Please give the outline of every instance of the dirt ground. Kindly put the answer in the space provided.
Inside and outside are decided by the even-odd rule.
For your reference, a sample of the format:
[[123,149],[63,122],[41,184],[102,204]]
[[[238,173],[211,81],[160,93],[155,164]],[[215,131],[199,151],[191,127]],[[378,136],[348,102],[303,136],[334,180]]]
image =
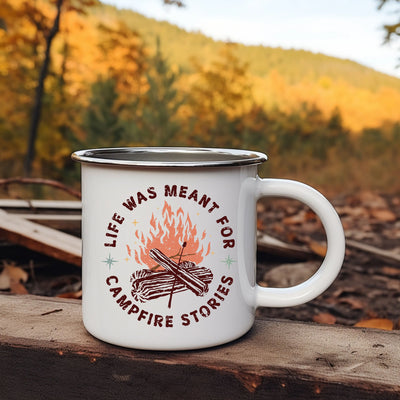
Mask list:
[[[284,308],[258,308],[257,316],[353,326],[367,320],[371,327],[400,330],[400,195],[381,195],[376,193],[364,192],[355,194],[337,196],[330,199],[340,215],[348,241],[343,267],[337,279],[325,293],[308,303],[300,306]],[[324,231],[320,222],[313,212],[297,201],[278,199],[271,199],[258,203],[258,229],[289,244],[299,245],[311,252],[309,256],[303,257],[282,254],[278,256],[262,251],[258,251],[258,265],[257,276],[259,284],[263,286],[289,286],[307,279],[319,266],[326,248]],[[80,268],[59,262],[21,247],[0,240],[0,262],[5,266],[18,266],[26,273],[12,288],[3,287],[4,291],[50,296],[79,298],[81,294],[81,272]],[[356,248],[359,243],[373,247],[367,251]]]
[[[368,320],[375,328],[399,329],[400,309],[400,228],[400,196],[396,195],[386,196],[368,192],[339,196],[331,199],[341,218],[347,239],[346,254],[342,269],[338,277],[328,290],[316,299],[306,304],[288,308],[261,308],[257,311],[259,316],[348,325],[353,325]],[[283,200],[276,201],[259,205],[259,226],[270,235],[289,243],[305,245],[316,253],[322,254],[326,245],[324,232],[319,221],[312,212],[298,202]],[[320,264],[320,260],[306,261],[292,260],[281,267],[282,259],[272,259],[267,255],[259,257],[258,270],[258,281],[266,286],[275,286],[281,282],[285,287],[288,272],[305,271],[300,280],[306,279],[315,269]],[[360,243],[373,246],[372,252],[353,247]],[[380,254],[380,250],[387,250],[389,254]]]

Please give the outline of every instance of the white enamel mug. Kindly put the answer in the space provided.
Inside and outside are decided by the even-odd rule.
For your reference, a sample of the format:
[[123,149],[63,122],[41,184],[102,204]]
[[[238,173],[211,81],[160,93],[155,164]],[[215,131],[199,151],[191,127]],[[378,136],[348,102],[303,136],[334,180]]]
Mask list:
[[[331,204],[320,193],[308,186],[295,181],[276,179],[260,179],[257,174],[257,166],[268,158],[263,154],[244,150],[192,148],[108,148],[77,151],[71,157],[82,164],[82,183],[83,293],[82,308],[84,325],[91,334],[104,341],[126,347],[155,350],[188,350],[219,345],[239,338],[251,328],[254,322],[256,308],[262,306],[282,307],[299,305],[316,297],[326,290],[339,273],[343,261],[345,246],[343,229],[338,216]],[[318,215],[325,229],[327,240],[327,253],[318,271],[304,283],[288,288],[264,288],[256,284],[256,200],[266,196],[276,196],[292,198],[304,202]]]

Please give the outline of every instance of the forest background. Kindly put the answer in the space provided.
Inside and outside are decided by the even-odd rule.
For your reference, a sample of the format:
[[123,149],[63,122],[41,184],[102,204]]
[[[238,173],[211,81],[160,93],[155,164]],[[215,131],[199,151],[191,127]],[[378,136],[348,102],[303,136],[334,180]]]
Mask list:
[[[0,12],[0,177],[30,176],[51,178],[73,186],[79,186],[79,166],[71,161],[70,153],[80,148],[128,146],[197,146],[246,148],[266,152],[271,159],[262,167],[261,175],[299,179],[328,193],[349,192],[362,189],[396,192],[400,190],[398,175],[400,168],[400,79],[377,72],[354,62],[305,51],[245,45],[215,41],[199,33],[187,32],[173,25],[147,18],[134,12],[104,5],[95,0],[1,0]],[[36,192],[35,197],[49,194]]]

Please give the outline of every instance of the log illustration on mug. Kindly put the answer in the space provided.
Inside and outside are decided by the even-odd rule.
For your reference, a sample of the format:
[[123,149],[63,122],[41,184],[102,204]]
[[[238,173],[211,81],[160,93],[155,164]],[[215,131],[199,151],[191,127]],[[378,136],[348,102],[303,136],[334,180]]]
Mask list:
[[158,249],[155,248],[150,250],[149,254],[151,258],[164,268],[164,271],[153,271],[149,269],[144,269],[134,272],[131,278],[132,288],[131,293],[136,301],[144,302],[165,296],[171,296],[167,307],[171,308],[171,304],[172,294],[189,290],[197,296],[204,296],[208,291],[208,285],[212,282],[213,274],[209,268],[201,267],[190,261],[176,262],[167,256]]

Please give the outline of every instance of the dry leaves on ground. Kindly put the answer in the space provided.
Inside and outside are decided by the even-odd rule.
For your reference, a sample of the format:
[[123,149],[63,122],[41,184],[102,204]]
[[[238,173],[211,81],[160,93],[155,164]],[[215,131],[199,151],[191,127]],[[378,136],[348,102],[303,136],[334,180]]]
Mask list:
[[355,327],[372,328],[386,330],[393,330],[394,326],[393,321],[383,318],[373,318],[371,319],[363,320],[359,322],[354,325]]
[[[303,305],[281,309],[272,309],[264,308],[257,311],[258,315],[275,318],[284,318],[330,324],[334,323],[352,326],[367,326],[379,329],[400,329],[400,264],[397,259],[400,254],[400,195],[385,195],[369,192],[360,192],[331,199],[341,219],[348,242],[344,264],[340,274],[331,287],[315,300]],[[325,233],[319,219],[300,202],[282,199],[267,199],[258,206],[258,226],[263,228],[265,233],[284,242],[308,248],[318,259],[317,268],[326,252]],[[300,259],[285,260],[285,265],[281,267],[282,261],[267,256],[259,261],[258,281],[265,286],[274,287],[283,287],[306,280],[311,272],[306,269],[307,262],[299,263]]]
[[27,272],[23,269],[19,267],[12,263],[8,263],[5,261],[3,261],[3,270],[0,275],[0,290],[10,290],[11,293],[20,294],[27,294],[28,292],[23,284],[28,280],[29,276]]

